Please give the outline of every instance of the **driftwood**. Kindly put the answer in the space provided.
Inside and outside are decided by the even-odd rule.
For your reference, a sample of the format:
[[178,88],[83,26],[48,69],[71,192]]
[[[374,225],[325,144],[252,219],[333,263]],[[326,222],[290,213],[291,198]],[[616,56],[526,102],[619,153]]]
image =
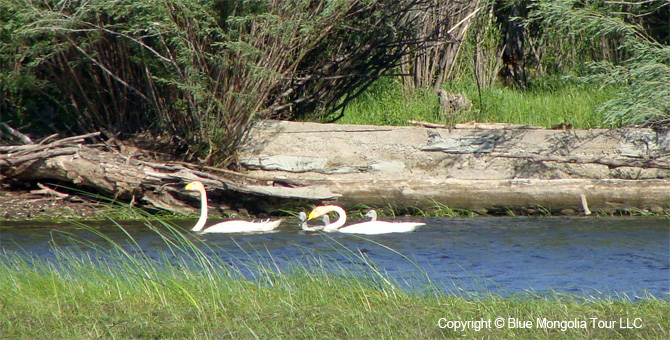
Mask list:
[[404,207],[435,207],[438,202],[456,210],[462,208],[485,213],[503,213],[507,211],[522,212],[526,209],[546,209],[556,214],[567,208],[588,215],[591,210],[609,212],[639,209],[667,209],[670,205],[670,181],[661,180],[583,179],[558,179],[554,180],[534,179],[517,179],[465,180],[453,179],[434,179],[430,181],[412,179],[408,180],[379,180],[375,181],[341,180],[325,180],[321,183],[342,194],[342,198],[337,203],[347,207],[365,202],[369,206],[406,208]]
[[67,186],[78,188],[112,198],[170,211],[183,212],[190,212],[194,209],[187,202],[197,203],[196,195],[183,191],[185,183],[195,180],[202,181],[212,193],[210,197],[224,200],[227,205],[241,206],[250,211],[258,211],[262,200],[292,200],[314,202],[328,201],[340,197],[323,187],[296,185],[285,181],[257,180],[227,171],[214,171],[210,168],[201,168],[195,165],[180,162],[160,163],[140,160],[123,155],[114,148],[105,144],[84,144],[85,140],[99,136],[99,132],[56,140],[47,143],[11,146],[0,146],[0,182],[51,181]]
[[[661,143],[651,140],[641,143],[643,140],[624,143],[619,149],[621,156],[615,157],[571,155],[561,155],[554,152],[546,151],[542,153],[534,152],[522,152],[516,151],[508,146],[504,146],[504,134],[498,132],[481,134],[473,134],[456,138],[452,137],[444,137],[436,132],[430,132],[426,142],[419,148],[423,151],[437,151],[449,154],[472,154],[485,155],[492,158],[501,158],[522,159],[532,162],[548,162],[582,164],[593,164],[604,165],[610,168],[629,167],[670,170],[670,163],[668,157],[666,141],[662,139]],[[634,144],[644,144],[645,148],[636,148]],[[625,150],[627,154],[623,155]]]
[[[264,122],[240,154],[241,166],[248,166],[245,172],[237,172],[178,162],[157,162],[122,153],[118,146],[105,143],[83,143],[98,135],[92,134],[60,139],[52,137],[37,144],[9,146],[0,146],[0,182],[9,183],[23,182],[42,183],[59,192],[69,194],[73,192],[50,184],[76,188],[140,205],[182,212],[192,212],[198,204],[198,195],[183,191],[183,187],[188,181],[199,180],[207,185],[211,206],[243,208],[254,214],[275,210],[288,200],[317,204],[334,201],[343,206],[357,205],[431,208],[438,202],[453,208],[494,211],[507,209],[518,210],[535,207],[583,212],[634,209],[670,210],[670,182],[665,179],[670,177],[670,135],[641,129],[589,131],[507,130],[462,130],[444,131],[414,127],[375,128],[290,122]],[[58,195],[44,188],[37,193]],[[634,171],[635,179],[626,177]]]
[[409,124],[430,128],[459,129],[470,129],[493,130],[538,130],[543,128],[537,126],[516,124],[506,123],[478,123],[473,121],[471,122],[457,124],[453,125],[443,124],[438,124],[424,121],[408,120]]

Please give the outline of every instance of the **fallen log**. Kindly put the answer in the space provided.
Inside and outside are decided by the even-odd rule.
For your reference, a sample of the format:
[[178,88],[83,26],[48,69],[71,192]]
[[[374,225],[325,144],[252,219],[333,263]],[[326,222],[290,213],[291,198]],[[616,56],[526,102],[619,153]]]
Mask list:
[[52,141],[51,143],[13,146],[3,146],[0,150],[0,181],[7,183],[12,182],[42,182],[50,180],[66,186],[71,186],[112,198],[128,202],[135,202],[141,205],[176,212],[193,212],[193,205],[188,204],[197,202],[196,196],[183,190],[185,184],[194,180],[202,181],[213,192],[210,196],[215,199],[221,199],[228,207],[242,207],[249,211],[258,212],[263,200],[292,200],[318,203],[335,199],[340,196],[321,186],[294,185],[289,183],[275,183],[271,181],[259,181],[240,175],[226,177],[226,171],[213,174],[188,163],[161,163],[138,160],[124,155],[106,145],[83,144],[86,139],[97,137],[99,132]]
[[658,135],[643,129],[583,131],[555,131],[537,130],[439,131],[413,127],[375,128],[288,122],[265,122],[240,155],[241,166],[248,166],[244,173],[177,162],[154,162],[123,154],[117,145],[83,143],[96,135],[85,135],[57,140],[53,138],[34,145],[0,146],[0,182],[8,183],[25,181],[62,184],[145,206],[180,212],[192,212],[198,204],[197,196],[183,191],[183,186],[189,181],[200,180],[207,186],[212,204],[256,214],[279,209],[287,200],[318,204],[335,201],[344,206],[364,205],[368,206],[429,209],[439,204],[454,208],[500,212],[537,208],[553,211],[610,211],[636,209],[670,210],[670,175],[667,157],[670,146],[670,135]]
[[549,155],[526,153],[516,153],[516,154],[500,152],[492,152],[488,154],[492,157],[511,158],[524,159],[536,162],[555,162],[562,163],[591,164],[598,164],[607,166],[611,168],[624,167],[653,168],[670,170],[670,163],[657,159],[642,159],[620,158],[589,157],[583,156],[565,156]]
[[[616,157],[573,155],[559,155],[555,151],[533,152],[520,152],[508,147],[502,147],[500,141],[504,139],[503,134],[497,133],[477,134],[458,138],[442,137],[439,133],[433,132],[429,136],[425,143],[419,148],[423,151],[437,151],[449,154],[484,154],[488,157],[495,158],[502,158],[521,159],[533,162],[549,162],[579,164],[595,164],[604,165],[610,168],[633,167],[648,169],[653,168],[657,169],[670,170],[670,162],[668,162],[668,149],[670,145],[664,140],[660,143],[654,143],[653,139],[646,144],[646,148],[642,150],[637,150],[626,143],[620,147],[620,153]],[[623,155],[623,149],[627,151],[628,155]]]
[[[566,209],[587,214],[592,210],[605,213],[612,213],[618,211],[633,211],[641,209],[668,209],[670,205],[670,181],[660,179],[656,180],[592,179],[502,179],[480,180],[444,179],[433,179],[429,181],[421,180],[381,180],[371,181],[339,180],[335,181],[327,180],[318,182],[343,195],[337,202],[342,205],[351,206],[365,202],[370,206],[402,208],[410,207],[425,208],[435,207],[439,204],[454,209],[464,209],[489,213],[519,212],[529,209],[541,209],[556,213],[560,213]],[[583,203],[588,199],[588,205]]]

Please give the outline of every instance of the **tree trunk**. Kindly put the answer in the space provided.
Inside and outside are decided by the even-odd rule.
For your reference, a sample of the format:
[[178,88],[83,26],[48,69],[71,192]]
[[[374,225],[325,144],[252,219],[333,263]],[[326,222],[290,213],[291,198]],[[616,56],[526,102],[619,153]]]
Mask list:
[[210,198],[223,200],[230,206],[240,206],[251,212],[263,212],[264,201],[290,200],[320,203],[340,197],[323,187],[294,185],[285,181],[260,181],[248,178],[241,174],[223,170],[210,168],[204,169],[187,163],[159,163],[139,160],[122,154],[108,145],[83,145],[84,140],[100,134],[94,133],[58,140],[50,143],[0,147],[0,182],[51,181],[118,200],[137,203],[141,205],[176,212],[190,212],[194,209],[186,202],[197,202],[194,195],[183,190],[184,185],[191,181],[198,180],[204,183],[211,192]]
[[516,86],[522,88],[526,88],[526,80],[524,64],[524,30],[519,18],[526,18],[528,10],[528,0],[502,1],[498,0],[496,4],[496,19],[502,30],[502,38],[501,45],[503,66],[498,74],[501,81],[508,86]]

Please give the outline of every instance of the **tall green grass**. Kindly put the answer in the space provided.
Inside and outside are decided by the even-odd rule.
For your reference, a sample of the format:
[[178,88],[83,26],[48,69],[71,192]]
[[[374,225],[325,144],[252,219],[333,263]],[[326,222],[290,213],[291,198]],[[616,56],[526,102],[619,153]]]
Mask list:
[[412,92],[405,90],[400,82],[394,79],[382,79],[348,105],[342,118],[336,122],[344,124],[401,125],[409,125],[408,120],[419,120],[437,123],[457,124],[471,121],[484,122],[498,122],[539,126],[547,128],[563,123],[572,124],[574,128],[587,128],[604,127],[604,116],[596,111],[598,107],[615,96],[617,89],[613,87],[600,88],[595,85],[580,84],[560,78],[554,78],[535,85],[526,90],[499,87],[478,89],[475,83],[465,80],[444,85],[444,89],[449,92],[466,94],[473,104],[471,110],[459,112],[452,118],[446,119],[440,112],[438,96],[429,89],[422,89]]
[[[92,243],[73,237],[69,240],[88,252],[70,251],[63,247],[55,247],[56,259],[51,261],[22,254],[0,253],[0,337],[4,339],[40,338],[77,339],[137,339],[306,338],[391,338],[400,339],[473,337],[482,338],[667,338],[670,334],[670,303],[652,297],[639,301],[583,298],[574,296],[522,294],[507,298],[492,294],[480,296],[442,294],[433,288],[422,294],[404,290],[369,258],[336,242],[331,243],[368,270],[362,275],[344,267],[334,270],[315,257],[291,268],[279,268],[272,259],[250,263],[244,268],[235,267],[219,257],[208,255],[220,250],[208,248],[205,240],[181,230],[168,222],[147,219],[146,227],[154,230],[169,250],[158,258],[152,257],[141,250],[130,233],[120,223],[115,226],[122,229],[128,237],[126,244],[114,242],[101,231],[93,228],[87,229],[105,242]],[[611,320],[642,318],[643,327],[639,329],[616,328],[612,329],[514,329],[509,327],[459,330],[439,328],[439,319],[459,321],[500,318],[536,321],[537,317],[552,320],[590,319]]]

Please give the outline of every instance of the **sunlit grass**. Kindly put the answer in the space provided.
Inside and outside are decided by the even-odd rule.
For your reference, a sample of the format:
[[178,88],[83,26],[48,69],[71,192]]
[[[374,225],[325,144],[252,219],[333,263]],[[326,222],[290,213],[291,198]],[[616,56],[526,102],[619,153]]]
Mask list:
[[457,83],[446,84],[442,87],[449,92],[466,94],[473,104],[471,110],[459,112],[452,118],[447,120],[440,112],[438,96],[428,89],[421,89],[409,92],[403,89],[399,81],[391,79],[383,79],[348,105],[342,118],[336,122],[343,124],[400,125],[409,125],[408,120],[414,120],[453,124],[472,121],[483,122],[497,122],[538,126],[547,128],[564,123],[581,129],[601,127],[604,119],[595,109],[616,94],[615,88],[605,88],[601,89],[594,85],[584,85],[558,78],[531,87],[527,90],[504,87],[498,87],[478,89],[475,83],[464,80]]
[[395,125],[409,125],[408,120],[436,121],[439,117],[439,101],[437,96],[431,92],[423,89],[412,92],[405,91],[400,84],[394,81],[385,79],[379,81],[347,106],[343,117],[336,123],[345,124]]
[[[563,123],[570,124],[575,128],[583,129],[601,127],[604,118],[596,112],[596,108],[616,94],[611,88],[600,89],[594,85],[589,86],[567,82],[539,87],[525,91],[509,88],[482,90],[482,99],[480,103],[477,90],[469,86],[467,93],[473,101],[473,110],[470,114],[470,118],[477,121],[500,122],[539,126],[547,128]],[[481,109],[481,113],[476,111]]]
[[[405,289],[371,258],[326,235],[323,242],[340,251],[340,255],[357,265],[360,270],[353,270],[332,259],[308,254],[288,268],[279,268],[271,257],[260,260],[254,255],[265,251],[245,244],[239,244],[250,256],[236,264],[215,255],[226,250],[209,248],[205,240],[183,231],[169,222],[147,216],[145,226],[152,229],[165,245],[165,252],[157,257],[143,252],[121,222],[116,224],[128,237],[123,244],[112,241],[100,230],[79,225],[99,238],[96,242],[70,237],[69,242],[77,247],[54,246],[55,259],[48,260],[15,253],[0,253],[0,334],[3,339],[36,338],[170,339],[271,338],[392,338],[401,339],[473,337],[482,338],[668,338],[670,319],[670,303],[650,296],[634,302],[624,297],[620,299],[580,297],[550,293],[543,294],[527,293],[504,298],[495,294],[472,295],[466,292],[456,295],[442,293],[438,288],[447,283],[431,282],[417,290]],[[594,317],[602,320],[643,319],[644,327],[640,329],[514,329],[510,327],[460,330],[442,329],[437,325],[440,319],[461,321],[500,318],[536,321],[537,317],[552,320],[587,320]],[[411,260],[390,248],[384,247],[407,261]]]

